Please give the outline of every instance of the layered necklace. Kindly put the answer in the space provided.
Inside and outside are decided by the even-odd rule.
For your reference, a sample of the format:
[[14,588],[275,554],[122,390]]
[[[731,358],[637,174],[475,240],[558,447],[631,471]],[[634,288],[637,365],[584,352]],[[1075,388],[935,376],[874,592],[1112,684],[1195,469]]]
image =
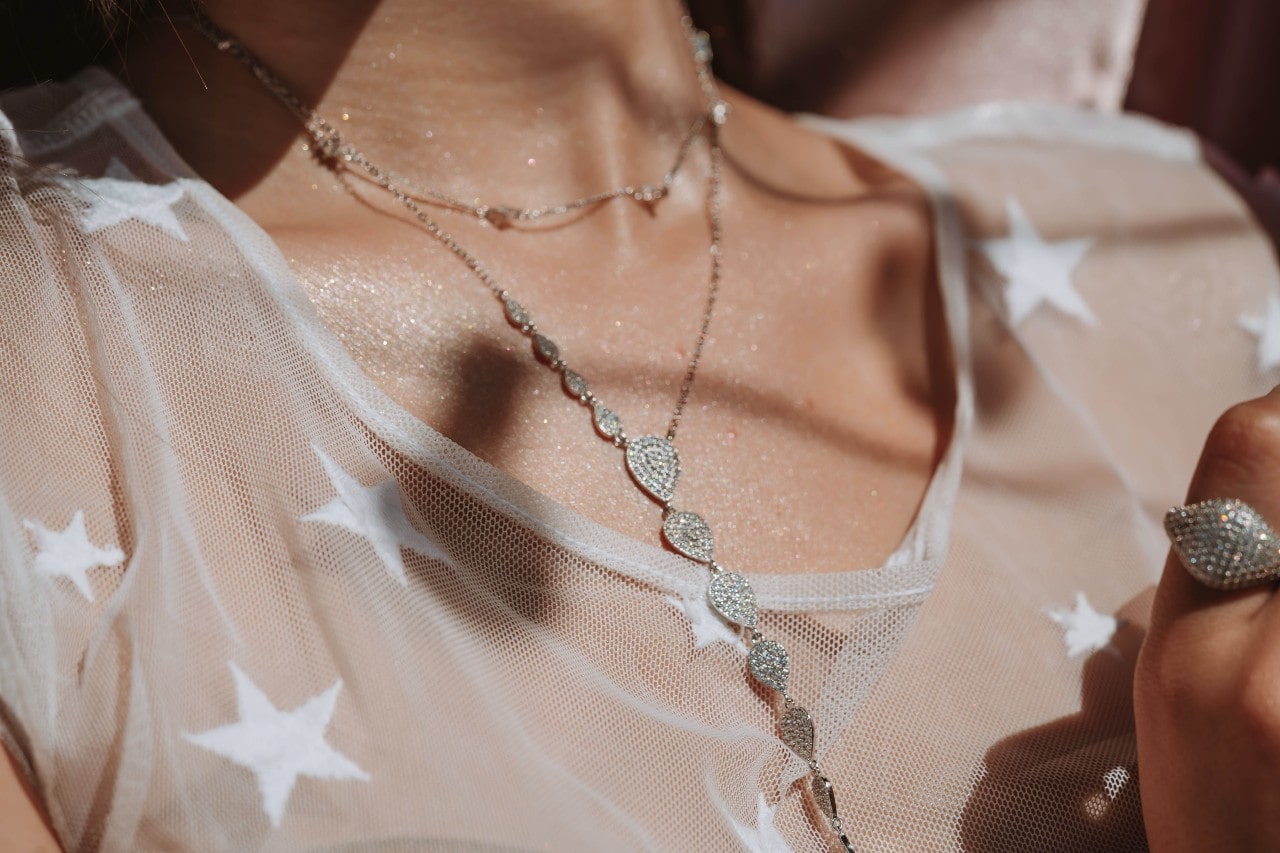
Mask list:
[[[671,167],[658,181],[616,187],[561,203],[529,207],[468,201],[414,182],[374,163],[341,136],[335,127],[310,108],[239,40],[197,11],[192,23],[219,51],[237,59],[299,120],[308,139],[306,148],[329,170],[370,181],[390,194],[420,223],[425,232],[457,257],[495,297],[508,322],[530,341],[533,357],[557,374],[566,394],[589,411],[595,431],[620,450],[631,480],[661,509],[661,538],[676,552],[708,567],[707,599],[719,616],[745,633],[750,643],[746,666],[756,680],[780,694],[783,703],[777,731],[784,744],[807,763],[809,793],[846,853],[855,852],[836,809],[834,790],[815,758],[814,726],[810,714],[789,695],[790,658],[784,646],[758,631],[755,593],[746,575],[725,569],[715,560],[712,528],[700,514],[676,506],[674,499],[683,468],[674,442],[707,340],[721,280],[721,241],[720,208],[723,158],[719,133],[728,116],[728,106],[720,96],[710,68],[711,52],[707,33],[695,29],[688,16],[682,19],[706,105],[683,137]],[[596,394],[585,377],[571,367],[558,346],[534,320],[530,312],[478,260],[422,208],[426,204],[472,216],[486,225],[501,228],[569,214],[622,198],[653,206],[665,199],[694,142],[705,132],[709,141],[710,164],[705,201],[710,234],[708,289],[698,334],[665,435],[628,436],[619,415]]]

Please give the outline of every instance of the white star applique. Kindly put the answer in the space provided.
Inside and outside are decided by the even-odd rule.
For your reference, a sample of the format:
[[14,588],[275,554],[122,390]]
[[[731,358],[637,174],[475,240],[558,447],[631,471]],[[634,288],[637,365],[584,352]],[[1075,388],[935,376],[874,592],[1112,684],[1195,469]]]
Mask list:
[[124,560],[124,554],[117,546],[99,547],[90,542],[85,525],[83,510],[77,510],[68,526],[62,531],[51,530],[38,522],[24,518],[23,524],[34,540],[36,551],[34,566],[36,570],[50,577],[64,577],[70,580],[81,594],[91,603],[94,599],[93,591],[87,577],[87,571],[92,568],[115,566]]
[[687,619],[694,638],[695,648],[708,647],[719,640],[746,650],[741,630],[730,625],[713,611],[705,595],[695,595],[689,599],[672,596],[664,598],[667,602],[680,611]]
[[123,163],[113,156],[103,177],[78,179],[67,183],[81,200],[90,205],[81,215],[81,225],[87,235],[128,220],[135,220],[150,224],[183,241],[189,239],[171,207],[184,195],[184,188],[176,181],[164,184],[149,184],[138,179]]
[[1093,609],[1083,592],[1077,592],[1075,610],[1048,609],[1045,614],[1063,629],[1063,638],[1069,657],[1074,657],[1102,649],[1108,646],[1118,627],[1118,620],[1113,616],[1099,613]]
[[299,776],[330,780],[370,780],[369,775],[353,762],[330,746],[323,738],[344,682],[340,679],[324,692],[309,699],[292,711],[279,711],[258,687],[233,663],[228,663],[235,682],[239,721],[200,733],[181,733],[184,739],[250,770],[255,776],[265,812],[274,828],[279,827],[288,800]]
[[402,586],[408,586],[403,559],[400,550],[401,546],[413,549],[433,560],[447,561],[447,557],[438,546],[413,528],[405,514],[397,481],[392,477],[368,487],[363,486],[317,447],[313,446],[337,494],[329,503],[302,517],[302,521],[328,524],[348,530],[367,539],[387,572]]
[[778,807],[769,807],[763,793],[758,793],[756,825],[750,828],[731,819],[734,832],[749,853],[792,853],[791,847],[775,826],[774,821]]
[[1040,303],[1045,303],[1092,326],[1098,325],[1097,319],[1076,289],[1072,279],[1073,273],[1094,242],[1093,238],[1077,238],[1050,242],[1043,239],[1017,200],[1011,197],[1006,202],[1010,230],[1006,237],[978,241],[975,245],[1006,280],[1004,294],[1010,325],[1019,325]]
[[1266,372],[1280,365],[1280,296],[1268,295],[1265,313],[1261,315],[1241,315],[1238,319],[1239,326],[1257,337],[1257,363],[1259,372]]

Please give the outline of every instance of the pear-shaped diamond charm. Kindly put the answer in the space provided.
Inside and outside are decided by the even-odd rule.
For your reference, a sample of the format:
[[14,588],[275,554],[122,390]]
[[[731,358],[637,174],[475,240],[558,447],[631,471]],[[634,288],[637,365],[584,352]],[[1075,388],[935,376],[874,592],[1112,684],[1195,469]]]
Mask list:
[[779,721],[779,730],[783,741],[801,758],[808,762],[813,761],[814,751],[814,728],[812,720],[808,712],[803,708],[797,705],[789,709]]
[[833,787],[828,779],[820,774],[815,774],[812,779],[811,788],[815,802],[820,811],[830,820],[836,820],[837,814],[834,791]]
[[676,450],[668,439],[650,435],[631,439],[627,444],[625,457],[628,470],[639,486],[646,492],[661,502],[669,502],[673,496],[680,474],[679,458]]
[[695,513],[684,511],[677,511],[667,516],[663,523],[663,534],[668,543],[677,551],[687,557],[707,564],[713,560],[713,537],[709,526],[703,518]]
[[789,676],[789,657],[783,646],[771,640],[762,640],[753,646],[748,657],[748,665],[755,678],[765,685],[781,692],[785,691]]
[[754,628],[757,621],[757,608],[753,590],[745,576],[737,573],[725,572],[713,576],[709,584],[708,595],[711,604],[726,620],[747,628]]

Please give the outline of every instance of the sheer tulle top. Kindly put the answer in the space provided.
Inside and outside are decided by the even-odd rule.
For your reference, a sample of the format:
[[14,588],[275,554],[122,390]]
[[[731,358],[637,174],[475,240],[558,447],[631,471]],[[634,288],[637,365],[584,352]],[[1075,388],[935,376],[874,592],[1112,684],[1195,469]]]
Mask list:
[[[682,557],[611,531],[537,493],[416,420],[382,393],[315,311],[267,234],[183,165],[122,86],[92,70],[70,82],[0,96],[0,241],[7,259],[0,278],[0,729],[32,780],[68,850],[341,849],[821,850],[830,840],[797,784],[805,765],[776,739],[771,697],[745,675],[743,642],[706,605],[704,569]],[[1244,208],[1203,165],[1191,138],[1140,119],[1002,105],[925,119],[812,123],[913,177],[933,202],[938,279],[956,358],[956,430],[904,542],[882,566],[806,575],[754,574],[763,631],[785,644],[793,660],[792,695],[814,714],[819,755],[859,850],[1143,849],[1127,682],[1149,588],[1164,557],[1159,515],[1180,496],[1204,433],[1220,409],[1274,382],[1280,321],[1275,260]]]

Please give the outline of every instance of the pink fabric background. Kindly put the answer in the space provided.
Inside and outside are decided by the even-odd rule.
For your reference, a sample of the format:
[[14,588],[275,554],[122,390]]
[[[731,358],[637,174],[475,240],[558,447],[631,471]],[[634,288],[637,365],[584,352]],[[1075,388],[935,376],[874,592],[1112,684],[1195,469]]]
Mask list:
[[[747,15],[732,0],[701,0],[692,4],[699,16],[729,38],[717,46],[730,80],[785,108],[843,116],[920,113],[994,100],[1030,100],[1080,104],[1106,110],[1130,109],[1194,129],[1207,141],[1218,167],[1253,204],[1256,214],[1274,237],[1280,237],[1280,2],[1273,0],[841,0],[754,0]],[[746,45],[741,55],[732,45]]]

